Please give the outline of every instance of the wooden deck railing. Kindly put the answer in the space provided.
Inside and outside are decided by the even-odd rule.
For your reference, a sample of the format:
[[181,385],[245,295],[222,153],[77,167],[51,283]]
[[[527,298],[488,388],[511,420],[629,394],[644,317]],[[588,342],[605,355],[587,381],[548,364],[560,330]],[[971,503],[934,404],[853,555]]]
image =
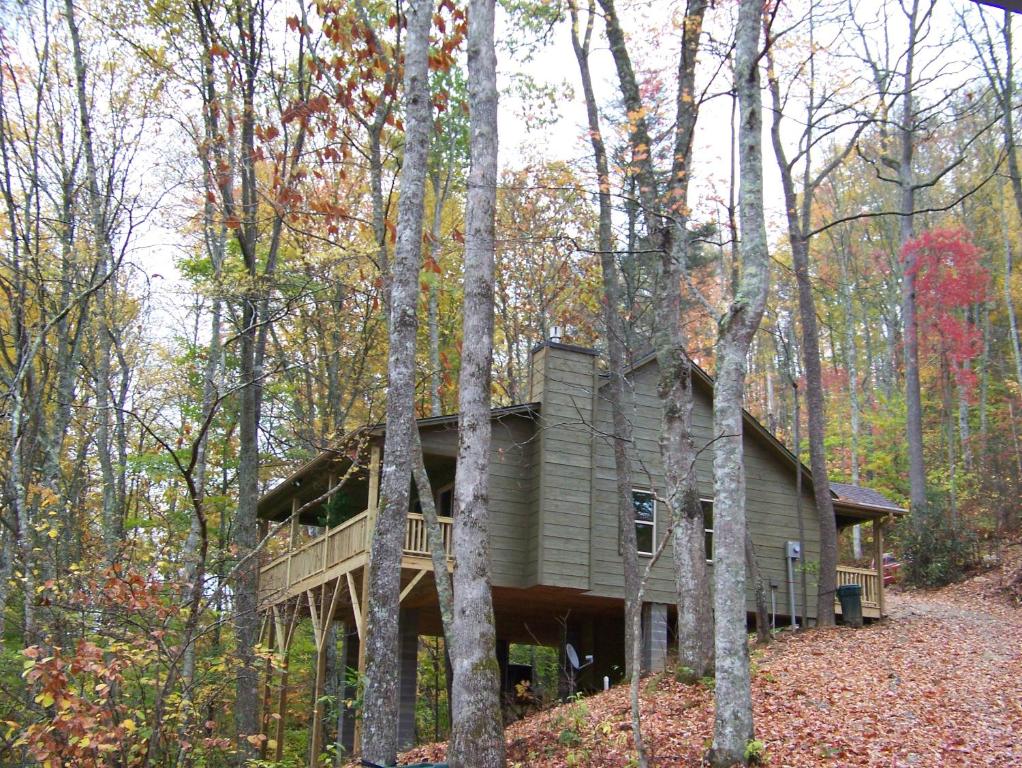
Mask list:
[[[363,512],[298,547],[283,554],[260,569],[260,592],[263,597],[285,594],[292,586],[307,580],[316,581],[313,577],[366,552],[368,548],[368,510]],[[406,555],[429,558],[430,552],[425,521],[421,514],[409,513],[406,524],[406,530],[403,550]],[[452,553],[452,519],[443,517],[439,519],[446,553],[450,557]]]
[[837,567],[837,587],[854,584],[859,584],[862,588],[862,605],[864,609],[872,609],[879,611],[881,607],[881,594],[882,584],[878,574],[875,570],[841,566]]

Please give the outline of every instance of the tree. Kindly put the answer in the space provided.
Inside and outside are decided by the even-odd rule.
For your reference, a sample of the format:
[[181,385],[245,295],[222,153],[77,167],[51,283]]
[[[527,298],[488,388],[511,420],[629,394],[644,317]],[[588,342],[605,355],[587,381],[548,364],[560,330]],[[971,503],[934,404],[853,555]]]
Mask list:
[[620,535],[623,561],[625,608],[624,624],[625,674],[630,680],[633,675],[635,626],[641,623],[641,607],[632,477],[631,456],[632,430],[627,410],[626,387],[626,335],[621,315],[623,298],[613,244],[611,181],[608,158],[600,123],[598,109],[589,64],[589,56],[595,17],[595,1],[589,1],[584,32],[580,34],[578,5],[570,2],[572,44],[578,64],[586,103],[589,133],[597,174],[599,217],[598,241],[603,287],[603,311],[609,374],[607,389],[614,433],[612,437],[615,463],[615,473]]
[[741,0],[735,38],[735,83],[739,104],[739,130],[738,153],[740,174],[739,205],[741,233],[739,276],[728,309],[718,324],[713,412],[714,456],[714,515],[715,721],[711,761],[717,767],[746,762],[746,746],[753,737],[750,672],[745,629],[746,578],[745,573],[746,511],[743,441],[743,412],[744,384],[749,347],[763,315],[769,287],[769,259],[763,210],[762,123],[759,69],[762,7],[758,0]]
[[419,279],[422,243],[422,223],[430,129],[429,70],[429,32],[433,17],[433,0],[420,0],[409,5],[404,74],[406,126],[404,162],[401,167],[396,246],[388,302],[390,313],[390,348],[388,364],[387,429],[384,447],[379,511],[374,528],[366,575],[369,584],[366,631],[366,680],[362,751],[367,759],[389,765],[397,760],[398,680],[395,670],[399,669],[398,622],[401,582],[401,550],[404,540],[412,464],[412,443],[415,427],[415,343],[418,324]]
[[[770,134],[783,190],[788,233],[797,290],[802,342],[800,347],[805,371],[810,455],[814,496],[820,524],[820,553],[817,600],[817,625],[833,626],[837,571],[837,529],[828,474],[825,440],[825,405],[817,313],[810,275],[810,246],[814,197],[827,178],[852,152],[867,122],[854,114],[856,100],[840,98],[817,82],[814,6],[810,6],[808,19],[809,53],[805,64],[807,113],[798,142],[799,149],[789,158],[781,135],[785,108],[779,77],[774,64],[773,43],[769,27],[770,14],[764,16],[767,39],[768,84],[773,106]],[[850,130],[850,137],[831,153],[823,167],[817,170],[813,165],[814,149],[820,141],[841,129]],[[802,167],[801,189],[796,189],[795,172],[800,163]]]
[[712,668],[711,619],[705,547],[705,523],[694,470],[696,449],[690,433],[693,404],[691,360],[686,349],[681,313],[681,283],[692,289],[688,197],[690,155],[701,96],[695,91],[695,69],[706,4],[700,0],[692,0],[686,8],[678,67],[678,86],[669,181],[663,193],[653,166],[652,140],[642,97],[613,0],[600,0],[628,121],[630,153],[629,173],[635,177],[649,248],[658,256],[654,305],[656,318],[654,340],[660,374],[658,388],[663,412],[660,445],[670,517],[675,524],[675,558],[679,616],[679,656],[681,664],[700,677]]
[[459,439],[454,496],[454,624],[451,638],[453,725],[449,759],[454,768],[502,768],[505,760],[490,576],[488,509],[488,481],[491,432],[490,401],[493,340],[493,306],[496,186],[497,178],[497,94],[494,38],[495,0],[470,0],[468,18],[468,69],[471,165],[467,183],[464,277],[463,339],[473,341],[463,347],[459,380]]

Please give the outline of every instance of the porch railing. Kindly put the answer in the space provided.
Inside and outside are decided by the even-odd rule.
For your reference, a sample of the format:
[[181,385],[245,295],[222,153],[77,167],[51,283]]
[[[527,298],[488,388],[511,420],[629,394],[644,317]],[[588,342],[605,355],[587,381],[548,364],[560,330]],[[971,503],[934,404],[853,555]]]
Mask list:
[[862,586],[862,605],[864,609],[874,609],[879,611],[881,607],[881,596],[882,584],[878,574],[875,570],[841,566],[837,567],[837,587],[855,584]]
[[[368,510],[363,512],[299,546],[284,553],[260,569],[260,592],[263,597],[286,592],[293,585],[312,578],[367,551],[368,547]],[[426,524],[422,514],[408,513],[403,550],[406,555],[421,557],[430,557]],[[449,558],[452,553],[452,518],[440,517],[439,522],[446,552]]]

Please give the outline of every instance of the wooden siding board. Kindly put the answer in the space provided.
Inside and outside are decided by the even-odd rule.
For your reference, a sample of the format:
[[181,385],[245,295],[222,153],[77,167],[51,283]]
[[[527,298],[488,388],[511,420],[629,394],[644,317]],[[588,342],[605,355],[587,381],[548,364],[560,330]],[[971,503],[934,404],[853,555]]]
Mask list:
[[[757,557],[764,578],[779,584],[778,599],[788,596],[784,542],[799,538],[794,487],[794,471],[756,438],[745,436],[748,523],[757,547]],[[599,491],[592,506],[590,569],[591,591],[601,596],[621,597],[623,577],[622,559],[618,551],[617,514],[613,491],[616,480],[612,449],[607,441],[597,441],[594,475]],[[656,367],[650,364],[632,375],[635,409],[632,421],[636,431],[633,471],[633,481],[638,488],[648,487],[650,476],[658,489],[663,490],[663,481],[659,453],[660,405],[656,390]],[[674,603],[673,557],[670,543],[660,562],[654,567],[647,590],[647,600]],[[699,388],[694,410],[693,427],[696,446],[708,444],[712,437],[712,411],[708,394]],[[818,522],[812,497],[807,492],[802,503],[805,526],[806,559],[819,560]],[[702,496],[712,497],[712,451],[706,451],[697,458],[696,465]],[[610,428],[609,403],[599,398],[596,423],[607,432]],[[657,541],[664,535],[668,525],[661,506],[657,508]],[[810,584],[809,609],[815,608],[815,585]],[[752,585],[747,591],[749,611],[753,610]]]

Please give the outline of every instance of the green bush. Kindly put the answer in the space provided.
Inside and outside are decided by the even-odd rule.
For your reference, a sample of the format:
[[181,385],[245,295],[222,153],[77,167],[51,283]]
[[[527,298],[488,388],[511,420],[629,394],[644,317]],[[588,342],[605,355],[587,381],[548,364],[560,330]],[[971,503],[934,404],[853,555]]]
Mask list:
[[933,508],[922,522],[909,517],[901,521],[897,532],[902,552],[902,575],[905,582],[911,585],[925,587],[939,587],[960,579],[979,563],[976,532],[960,521],[952,523],[942,511]]

